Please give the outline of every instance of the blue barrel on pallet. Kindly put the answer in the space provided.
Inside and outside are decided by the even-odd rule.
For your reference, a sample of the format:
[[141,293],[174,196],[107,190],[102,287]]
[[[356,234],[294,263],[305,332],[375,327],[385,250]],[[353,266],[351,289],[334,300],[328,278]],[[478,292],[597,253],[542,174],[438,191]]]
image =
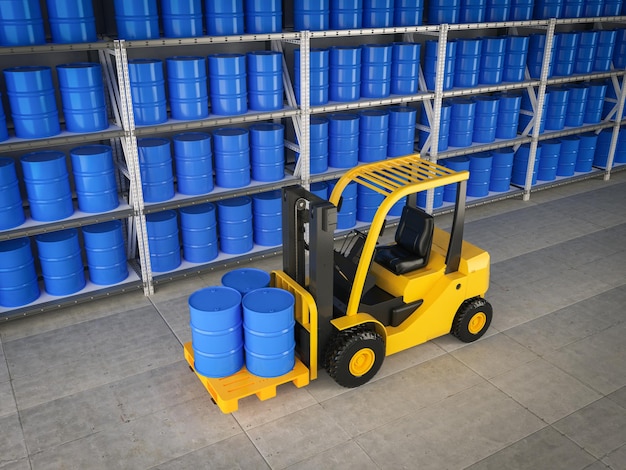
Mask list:
[[177,190],[180,194],[191,195],[205,194],[214,190],[213,175],[213,170],[211,146],[211,138],[210,134],[203,132],[188,132],[179,134],[173,136],[173,148],[176,172]]
[[584,6],[584,0],[563,0],[562,11],[562,18],[578,18],[582,17]]
[[219,115],[237,115],[246,113],[248,109],[247,100],[246,56],[242,54],[235,54],[222,53],[218,54],[208,55],[209,84],[209,93],[212,112]]
[[[546,34],[538,33],[529,34],[529,42],[527,60],[527,66],[531,78],[536,79],[540,79],[546,42]],[[552,49],[548,68],[548,77],[552,77],[553,64],[554,48]]]
[[[357,221],[357,209],[358,185],[355,181],[347,185],[342,194],[341,199],[341,207],[337,213],[337,230],[342,230],[349,229],[355,226]],[[328,194],[329,198],[331,196],[337,181],[329,182]]]
[[[433,201],[433,208],[440,208],[443,204],[443,195],[444,187],[440,186],[441,187],[434,188]],[[426,208],[427,204],[428,191],[422,191],[417,194],[417,205],[422,208]]]
[[622,69],[626,68],[626,28],[620,28],[622,29],[617,29],[616,40],[613,53],[613,64],[616,69]]
[[239,188],[247,186],[251,180],[251,169],[249,135],[249,130],[242,128],[219,128],[213,132],[216,185],[225,188]]
[[513,148],[500,148],[492,151],[492,163],[489,187],[489,191],[500,192],[509,191],[515,152],[514,152]]
[[245,0],[245,29],[248,34],[273,33],[277,33],[282,31],[282,0]]
[[107,145],[99,145],[95,144],[73,148],[70,152],[73,176],[78,205],[78,209],[83,212],[92,213],[105,212],[115,209],[119,204],[118,192],[115,174],[115,166],[112,154],[112,148]]
[[16,136],[27,139],[48,137],[56,135],[61,132],[53,82],[51,68],[44,66],[20,66],[7,68],[3,70],[8,97]]
[[[308,76],[310,105],[314,106],[326,104],[329,99],[329,49],[325,48],[311,48],[309,58],[309,72]],[[300,87],[301,79],[300,75],[301,71],[300,66],[300,49],[294,49],[294,90],[296,101],[300,105]]]
[[[435,84],[438,55],[438,41],[433,40],[426,41],[424,72],[424,76],[428,90],[435,90]],[[446,43],[446,50],[444,58],[445,62],[444,68],[443,85],[443,90],[453,89],[455,72],[456,55],[457,41],[450,41]]]
[[512,139],[517,136],[520,111],[522,95],[520,93],[507,92],[495,94],[499,99],[499,105],[496,132],[496,138]]
[[166,59],[167,76],[170,104],[171,118],[181,120],[190,120],[207,118],[209,114],[207,82],[206,61],[204,57],[196,56],[174,56]]
[[162,202],[173,198],[175,194],[170,141],[163,138],[139,138],[137,142],[139,163],[143,195],[146,202]]
[[600,16],[620,16],[623,4],[623,0],[605,0],[603,6],[602,11]]
[[208,35],[213,36],[236,35],[244,34],[244,11],[243,0],[229,0],[223,1],[205,0],[206,27]]
[[592,169],[598,138],[597,134],[593,132],[588,132],[579,135],[580,142],[576,159],[575,172],[590,172]]
[[253,218],[252,201],[250,197],[246,196],[242,196],[217,202],[217,206],[219,242],[220,250],[225,253],[230,254],[242,254],[252,250],[254,245],[253,236]]
[[357,187],[357,220],[363,222],[372,222],[377,210],[383,201],[385,196],[374,190],[360,184]]
[[459,23],[481,23],[485,21],[486,8],[487,0],[460,0],[460,8]]
[[580,144],[580,138],[577,136],[564,136],[559,138],[561,142],[561,146],[556,174],[556,176],[573,176],[575,173],[575,167]]
[[479,80],[479,84],[500,84],[502,81],[504,68],[505,56],[507,41],[506,37],[487,37],[482,39],[482,44],[480,65]]
[[553,56],[553,76],[569,76],[573,74],[576,54],[578,49],[579,39],[579,32],[570,32],[568,33],[559,33],[555,34],[555,44]]
[[0,9],[0,46],[5,47],[34,45],[46,43],[44,25],[39,0],[4,0]]
[[467,195],[471,197],[486,197],[489,193],[489,189],[491,176],[493,155],[489,152],[481,152],[476,154],[470,155],[470,174],[467,187]]
[[64,219],[72,215],[74,211],[65,154],[62,152],[49,150],[29,153],[20,158],[29,205],[31,219],[38,221],[52,221]]
[[194,368],[197,373],[206,377],[217,378],[229,376],[239,371],[243,366],[244,360],[241,300],[242,296],[237,290],[223,286],[211,286],[196,291],[188,298],[188,306],[190,314],[190,324],[194,357]]
[[[455,171],[470,171],[470,158],[467,156],[458,156],[444,159],[442,163],[445,166]],[[457,183],[446,185],[443,188],[443,201],[448,202],[455,202],[457,194]]]
[[387,157],[388,141],[389,112],[386,110],[368,110],[359,112],[359,149],[358,160],[361,162],[371,162],[383,160]]
[[509,14],[509,21],[522,21],[531,20],[533,15],[534,0],[511,0],[511,4]]
[[474,98],[476,104],[474,124],[472,138],[472,142],[485,143],[489,143],[494,141],[497,127],[499,104],[499,97],[486,95],[484,96],[478,96]]
[[594,157],[593,162],[593,166],[597,166],[602,168],[606,168],[608,160],[608,156],[613,133],[613,129],[606,128],[602,130],[598,135]]
[[24,237],[4,241],[0,241],[0,306],[5,307],[17,307],[28,304],[34,301],[39,297],[40,293],[31,247],[31,243],[29,237]]
[[599,31],[581,31],[579,34],[579,39],[578,50],[577,48],[574,64],[573,73],[578,74],[588,74],[592,72],[598,43]]
[[294,31],[301,31],[308,30],[311,31],[319,31],[328,30],[330,25],[330,0],[300,0],[294,3],[293,14]]
[[256,194],[252,197],[253,217],[253,229],[254,241],[257,245],[266,246],[277,246],[282,245],[282,199],[280,190],[275,190]]
[[347,29],[361,29],[362,25],[363,11],[363,0],[334,0],[330,2],[330,29],[336,30]]
[[329,122],[327,118],[319,117],[311,117],[309,130],[310,142],[310,174],[317,174],[325,172],[328,168],[329,148]]
[[50,26],[53,43],[75,43],[94,42],[97,40],[95,19],[94,12],[91,0],[81,0],[70,3],[64,0],[47,0],[48,21]]
[[2,202],[2,207],[0,207],[0,230],[9,229],[21,225],[25,220],[22,202],[14,160],[12,158],[0,157],[0,199]]
[[248,293],[254,290],[269,287],[270,285],[271,277],[268,272],[260,269],[252,268],[240,268],[238,269],[233,269],[222,276],[221,281],[222,285],[235,289],[243,296]]
[[217,220],[215,204],[210,203],[204,203],[196,205],[188,206],[179,209],[180,221],[180,229],[182,241],[183,253],[183,258],[187,261],[197,263],[205,263],[215,259],[218,255]]
[[328,191],[328,184],[323,181],[319,181],[321,182],[317,182],[311,183],[310,188],[310,192],[316,195],[322,199],[327,200],[329,196]]
[[157,0],[127,1],[129,0],[114,0],[115,17],[119,39],[136,40],[157,39],[159,36],[159,18]]
[[527,60],[529,41],[529,36],[506,36],[506,43],[504,61],[504,68],[502,77],[502,81],[507,82],[519,82],[524,81]]
[[6,123],[6,117],[1,100],[2,95],[0,92],[0,142],[7,140],[9,137],[8,131]]
[[617,30],[613,29],[614,30],[601,30],[598,34],[598,42],[593,67],[593,72],[605,72],[610,71],[612,63],[614,49],[617,36]]
[[150,255],[150,260],[152,271],[157,272],[166,272],[176,269],[181,263],[179,236],[179,230],[176,211],[172,210],[167,210],[155,213],[150,213],[146,215],[146,221],[148,244]]
[[478,85],[482,45],[483,41],[480,39],[458,39],[456,42],[456,52],[454,72],[454,87],[473,87]]
[[485,22],[501,22],[508,21],[511,4],[511,0],[487,0],[486,4],[485,13]]
[[565,87],[560,87],[556,86],[554,87],[550,87],[549,92],[549,101],[546,109],[545,126],[545,130],[562,130],[565,125],[566,112],[568,107],[569,95],[569,89]]
[[570,127],[579,127],[583,125],[585,111],[589,90],[587,84],[569,84],[565,87],[569,90],[569,95],[565,117],[564,125]]
[[[511,183],[517,186],[525,186],[526,179],[529,168],[530,144],[526,143],[521,145],[515,153],[512,170]],[[541,146],[537,146],[534,164],[532,169],[531,186],[537,183],[537,173],[542,150]]]
[[427,24],[452,24],[460,22],[461,0],[433,0],[428,2],[427,7]]
[[91,282],[98,285],[112,285],[121,282],[127,278],[129,273],[127,263],[125,245],[121,221],[114,220],[82,227],[83,238],[89,276]]
[[394,0],[363,0],[363,17],[362,26],[365,28],[383,28],[393,26],[394,14]]
[[561,141],[558,139],[552,139],[543,141],[539,144],[542,149],[537,172],[537,179],[544,181],[551,181],[556,179],[559,158],[561,151]]
[[73,294],[84,288],[86,283],[77,229],[72,228],[59,231],[41,234],[35,237],[40,261],[45,290],[50,295],[60,296]]
[[562,18],[563,0],[536,0],[534,5],[534,9],[533,14],[534,19],[539,19]]
[[348,113],[336,113],[328,116],[329,122],[329,166],[336,168],[352,168],[358,164],[359,150],[359,123],[360,119],[358,114]]
[[274,51],[254,51],[247,53],[247,65],[248,97],[249,109],[257,111],[270,111],[283,109],[282,53]]
[[270,122],[251,125],[249,129],[250,151],[251,170],[252,178],[257,181],[268,182],[278,181],[284,178],[284,168],[285,164],[284,147],[284,125]]
[[[451,120],[451,112],[452,106],[450,101],[448,100],[442,102],[439,126],[438,149],[440,151],[447,150],[449,143]],[[430,130],[419,129],[418,133],[419,149],[423,149],[430,134]],[[424,105],[422,103],[422,110],[420,118],[420,124],[432,129],[432,126],[429,121]],[[434,142],[431,142],[431,149]]]
[[388,44],[366,44],[361,47],[361,83],[360,96],[371,98],[381,98],[390,96],[391,82],[391,71],[392,45]]
[[129,77],[131,89],[131,94],[135,124],[140,125],[153,125],[165,122],[168,118],[167,111],[167,102],[165,88],[165,81],[163,73],[163,64],[161,59],[130,59],[128,63]]
[[414,153],[415,130],[417,113],[416,109],[408,106],[394,106],[388,108],[389,114],[388,143],[387,151],[388,157],[395,157]]
[[606,0],[584,0],[583,7],[582,17],[587,18],[597,17],[601,16],[603,5]]
[[595,124],[601,121],[607,87],[606,83],[598,82],[591,82],[589,85],[589,89],[587,101],[585,108],[585,112],[583,120],[585,124]]
[[462,98],[455,98],[450,100],[451,107],[450,118],[449,145],[455,147],[466,147],[471,145],[472,141],[475,118],[476,102],[470,99]]
[[423,17],[424,4],[423,0],[395,0],[394,5],[394,26],[415,26],[422,25]]
[[421,45],[417,43],[403,42],[393,42],[392,47],[391,76],[391,83],[390,92],[393,94],[413,94],[417,93],[418,87],[418,74]]
[[295,364],[295,317],[294,313],[295,301],[293,294],[285,290],[271,287],[254,290],[246,294],[242,300],[243,312],[244,345],[246,360],[246,367],[250,373],[262,377],[278,377],[291,371]]
[[[521,107],[518,128],[519,132],[523,133],[526,128],[535,117],[535,111],[528,91],[524,90],[522,93]],[[547,110],[550,102],[551,92],[547,89],[544,96],[544,101],[542,115],[539,124],[539,131],[543,132],[545,129],[547,114]],[[530,129],[529,133],[532,132],[537,123],[538,122],[534,122]]]
[[164,37],[171,38],[197,37],[203,35],[203,25],[202,0],[161,0],[161,6],[163,29]]
[[361,89],[361,48],[350,46],[332,46],[329,50],[329,61],[330,65],[329,78],[329,99],[333,101],[355,101],[360,97]]

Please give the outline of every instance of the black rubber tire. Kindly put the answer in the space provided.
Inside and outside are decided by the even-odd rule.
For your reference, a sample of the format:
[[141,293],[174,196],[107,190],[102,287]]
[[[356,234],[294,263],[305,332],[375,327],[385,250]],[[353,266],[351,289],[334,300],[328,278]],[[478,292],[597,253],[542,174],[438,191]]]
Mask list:
[[[338,332],[329,345],[326,355],[325,366],[328,373],[339,385],[349,388],[357,387],[366,383],[375,376],[382,365],[385,355],[385,344],[383,338],[377,333],[363,326],[359,326]],[[362,374],[359,369],[363,369]]]
[[471,299],[466,300],[459,308],[452,324],[451,333],[460,340],[467,343],[475,341],[482,337],[489,327],[493,316],[493,310],[491,305],[484,299],[480,297],[476,297]]

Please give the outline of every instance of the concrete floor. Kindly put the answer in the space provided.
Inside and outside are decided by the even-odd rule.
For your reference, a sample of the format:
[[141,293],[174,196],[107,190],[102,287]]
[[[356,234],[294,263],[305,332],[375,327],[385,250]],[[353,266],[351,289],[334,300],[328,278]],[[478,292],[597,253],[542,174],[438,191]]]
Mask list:
[[[589,469],[626,469],[626,193],[626,172],[617,172],[608,183],[596,178],[535,193],[529,202],[511,199],[470,209],[467,214],[466,237],[492,254],[492,282],[488,295],[495,312],[491,328],[483,339],[467,346],[448,336],[387,358],[375,380],[357,389],[341,389],[323,371],[320,378],[301,390],[288,383],[279,387],[277,397],[263,402],[253,396],[240,401],[238,411],[228,416],[219,410],[183,358],[182,343],[190,340],[187,297],[197,289],[219,283],[221,271],[159,286],[151,299],[135,292],[2,324],[0,330],[0,469],[185,469],[189,468],[294,469]],[[280,258],[275,257],[256,264],[267,269],[279,268]],[[445,226],[450,221],[443,215],[436,222]]]

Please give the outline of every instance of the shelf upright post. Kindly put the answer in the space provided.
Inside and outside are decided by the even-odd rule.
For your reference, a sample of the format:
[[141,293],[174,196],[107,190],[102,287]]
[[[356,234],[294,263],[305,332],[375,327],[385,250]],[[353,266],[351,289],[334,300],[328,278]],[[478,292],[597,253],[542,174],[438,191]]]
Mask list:
[[626,98],[626,76],[622,74],[621,88],[616,89],[619,93],[616,108],[617,108],[615,118],[611,142],[610,146],[604,175],[604,180],[606,181],[610,179],[610,175],[613,164],[618,141],[624,107],[624,103]]
[[310,30],[301,31],[300,40],[300,112],[299,116],[300,126],[299,133],[297,133],[299,149],[299,158],[296,167],[295,175],[300,177],[302,186],[309,190],[310,180],[310,113],[311,115],[310,103]]

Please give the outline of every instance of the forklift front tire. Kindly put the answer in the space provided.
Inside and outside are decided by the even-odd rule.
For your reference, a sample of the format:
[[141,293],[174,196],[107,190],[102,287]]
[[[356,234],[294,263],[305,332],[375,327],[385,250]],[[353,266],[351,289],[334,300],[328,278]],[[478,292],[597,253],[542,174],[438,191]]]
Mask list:
[[383,338],[377,333],[363,326],[359,326],[338,332],[330,344],[326,356],[326,369],[328,373],[339,385],[349,388],[357,387],[366,383],[375,376],[382,364],[385,354],[385,346]]
[[482,337],[489,327],[491,322],[493,313],[491,305],[484,299],[480,297],[476,297],[467,300],[460,306],[454,319],[452,326],[451,333],[460,340],[467,343],[475,341]]

